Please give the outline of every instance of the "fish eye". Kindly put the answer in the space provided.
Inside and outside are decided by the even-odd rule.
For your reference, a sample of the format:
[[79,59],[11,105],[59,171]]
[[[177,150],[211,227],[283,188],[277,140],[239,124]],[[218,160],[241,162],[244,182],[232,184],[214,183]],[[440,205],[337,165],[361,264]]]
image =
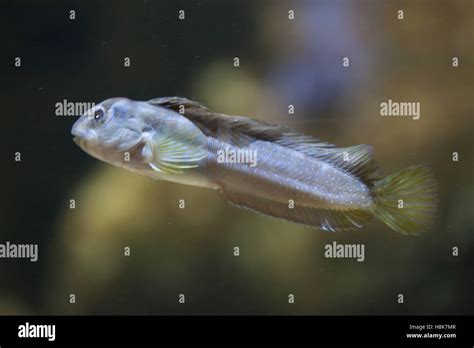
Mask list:
[[95,120],[99,120],[103,117],[105,113],[103,109],[101,108],[99,108],[95,110],[94,114],[94,118]]

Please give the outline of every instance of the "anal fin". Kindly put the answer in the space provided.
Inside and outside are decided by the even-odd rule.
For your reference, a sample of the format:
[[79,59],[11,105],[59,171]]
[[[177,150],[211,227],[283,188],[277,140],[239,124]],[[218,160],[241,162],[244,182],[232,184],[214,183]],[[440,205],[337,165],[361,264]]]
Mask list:
[[227,189],[221,189],[228,202],[239,207],[251,210],[266,215],[317,228],[326,231],[337,231],[352,230],[363,227],[361,225],[372,220],[373,214],[366,210],[359,209],[343,210],[336,210],[316,208],[305,205],[301,205],[295,200],[294,207],[290,208],[288,202],[282,202],[256,196],[251,193],[243,192],[239,192]]

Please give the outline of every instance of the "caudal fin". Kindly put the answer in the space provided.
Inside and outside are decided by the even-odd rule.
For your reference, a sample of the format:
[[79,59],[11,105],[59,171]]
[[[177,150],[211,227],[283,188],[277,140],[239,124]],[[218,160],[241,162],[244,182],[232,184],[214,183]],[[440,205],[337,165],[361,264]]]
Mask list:
[[432,222],[437,200],[437,195],[436,182],[431,171],[427,168],[423,166],[411,166],[376,182],[373,188],[377,201],[377,207],[374,214],[384,223],[396,231],[405,234],[418,234],[426,230]]

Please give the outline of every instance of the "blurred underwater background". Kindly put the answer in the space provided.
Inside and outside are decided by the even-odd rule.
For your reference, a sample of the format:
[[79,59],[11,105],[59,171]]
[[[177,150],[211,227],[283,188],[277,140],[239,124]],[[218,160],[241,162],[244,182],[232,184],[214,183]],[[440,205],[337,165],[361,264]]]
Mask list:
[[[0,28],[2,39],[2,183],[0,243],[38,243],[40,260],[34,263],[24,260],[0,259],[0,314],[451,314],[474,314],[472,265],[474,249],[473,124],[474,3],[470,0],[374,1],[262,1],[170,1],[2,1]],[[56,117],[55,104],[62,101],[95,102],[118,96],[139,100],[172,95],[187,97],[225,114],[245,116],[287,126],[342,147],[364,143],[372,145],[386,175],[415,163],[431,166],[439,185],[439,204],[432,230],[416,237],[402,236],[376,221],[360,230],[342,233],[323,232],[233,207],[216,191],[149,179],[95,160],[73,144],[70,129],[77,117]],[[380,103],[388,100],[421,102],[421,119],[380,117]],[[324,246],[331,242],[365,244],[365,261],[324,258]],[[21,69],[14,67],[14,57],[21,57]],[[179,293],[187,296],[185,305],[178,302]],[[14,152],[21,152],[21,162],[14,162]],[[131,67],[124,67],[124,57],[130,57]],[[404,304],[397,303],[398,294],[404,294]],[[294,294],[295,303],[288,303],[288,294]],[[179,10],[185,10],[185,20],[179,18]],[[453,67],[453,57],[459,58],[459,66]],[[294,114],[288,114],[288,105],[294,105]],[[185,200],[185,209],[179,209],[179,200]],[[342,66],[344,57],[349,58],[349,66]],[[459,256],[453,256],[453,247],[459,248]],[[75,209],[70,209],[70,199],[75,199]],[[75,20],[70,19],[70,10],[75,10]],[[234,256],[234,247],[239,247],[240,255]],[[131,256],[123,255],[128,246]]]

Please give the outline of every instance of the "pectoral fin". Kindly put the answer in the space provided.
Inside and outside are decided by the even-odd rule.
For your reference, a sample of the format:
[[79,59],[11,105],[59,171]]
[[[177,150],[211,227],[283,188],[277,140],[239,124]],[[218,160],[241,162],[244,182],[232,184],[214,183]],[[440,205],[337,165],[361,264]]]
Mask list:
[[142,154],[144,158],[150,158],[149,165],[155,171],[167,174],[181,174],[184,170],[198,167],[200,163],[207,155],[206,147],[196,139],[191,132],[180,133],[180,134],[169,132],[171,133],[161,134],[156,133],[149,138],[143,147]]

